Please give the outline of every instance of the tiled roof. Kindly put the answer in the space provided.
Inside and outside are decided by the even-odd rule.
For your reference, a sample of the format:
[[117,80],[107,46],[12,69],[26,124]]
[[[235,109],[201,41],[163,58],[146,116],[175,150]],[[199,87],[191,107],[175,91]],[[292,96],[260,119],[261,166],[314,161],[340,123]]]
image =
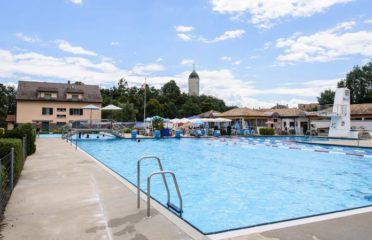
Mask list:
[[219,116],[217,117],[255,117],[259,116],[263,117],[268,116],[264,114],[266,113],[256,110],[255,110],[248,108],[235,108],[217,115]]
[[210,111],[205,112],[198,115],[197,116],[201,118],[207,118],[211,117],[220,116],[218,115],[222,113],[219,112],[214,110],[210,110]]
[[285,108],[281,109],[272,109],[264,110],[267,115],[270,116],[277,114],[278,115],[281,117],[292,117],[305,116],[306,114],[306,112],[302,110],[295,108]]
[[365,103],[363,104],[352,104],[351,107],[351,114],[354,115],[372,115],[372,103]]
[[[365,103],[361,104],[352,104],[350,105],[351,115],[372,115],[372,103]],[[329,113],[333,111],[333,108],[331,107],[320,111],[318,112],[329,112]]]
[[[19,100],[57,101],[77,101],[66,98],[66,93],[79,93],[83,94],[83,98],[79,102],[91,102],[100,103],[102,102],[102,98],[99,87],[96,85],[74,84],[60,83],[42,82],[20,81],[19,80],[16,99]],[[53,99],[45,100],[47,99],[38,98],[38,92],[57,92],[57,98]]]
[[223,113],[217,115],[220,117],[271,117],[275,116],[284,117],[297,117],[304,116],[307,114],[305,111],[295,108],[272,109],[262,109],[256,110],[248,108],[235,108]]

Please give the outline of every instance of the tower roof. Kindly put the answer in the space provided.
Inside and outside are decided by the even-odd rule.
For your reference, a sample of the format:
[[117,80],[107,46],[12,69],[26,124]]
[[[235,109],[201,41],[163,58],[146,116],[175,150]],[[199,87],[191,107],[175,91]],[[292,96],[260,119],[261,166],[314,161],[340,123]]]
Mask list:
[[189,78],[199,78],[199,76],[195,70],[194,70],[190,73]]

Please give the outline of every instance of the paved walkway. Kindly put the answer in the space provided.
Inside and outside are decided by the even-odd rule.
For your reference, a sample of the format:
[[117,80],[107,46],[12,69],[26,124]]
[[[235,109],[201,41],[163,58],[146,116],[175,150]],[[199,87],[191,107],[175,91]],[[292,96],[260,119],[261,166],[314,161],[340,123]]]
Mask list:
[[37,139],[37,152],[28,158],[20,179],[12,195],[6,210],[3,228],[0,234],[7,240],[33,239],[37,240],[48,239],[127,239],[138,240],[157,239],[161,240],[190,239],[192,238],[156,210],[152,210],[152,217],[148,219],[145,212],[145,205],[143,201],[141,210],[136,209],[136,197],[134,193],[96,163],[84,154],[60,139]]

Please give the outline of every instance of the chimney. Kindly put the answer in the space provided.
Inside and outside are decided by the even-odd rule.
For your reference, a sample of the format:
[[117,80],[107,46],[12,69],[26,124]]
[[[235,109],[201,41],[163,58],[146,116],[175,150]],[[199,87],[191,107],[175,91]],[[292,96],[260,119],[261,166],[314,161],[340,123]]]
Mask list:
[[67,84],[70,85],[70,80],[68,80]]

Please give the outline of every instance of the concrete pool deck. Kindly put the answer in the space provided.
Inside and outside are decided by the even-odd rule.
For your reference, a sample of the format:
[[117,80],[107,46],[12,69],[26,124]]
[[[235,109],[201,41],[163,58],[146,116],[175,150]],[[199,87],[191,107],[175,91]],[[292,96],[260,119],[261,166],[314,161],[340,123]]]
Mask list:
[[[116,177],[93,159],[61,139],[37,139],[37,152],[27,159],[21,178],[16,186],[6,209],[4,220],[0,229],[0,239],[10,240],[21,239],[118,239],[144,240],[209,239],[196,231],[182,221],[158,207],[151,210],[152,218],[146,218],[145,202],[143,200],[141,209],[136,209],[136,195],[128,184]],[[242,240],[272,240],[276,239],[285,240],[341,240],[354,239],[363,240],[372,239],[372,229],[370,225],[372,221],[372,209],[370,212],[293,226],[287,226],[274,230],[263,229],[247,236],[235,236],[227,234],[221,239]]]
[[372,139],[368,139],[364,140],[339,140],[335,141],[319,142],[315,141],[312,143],[315,143],[327,145],[339,145],[344,146],[361,147],[368,147],[372,148]]

